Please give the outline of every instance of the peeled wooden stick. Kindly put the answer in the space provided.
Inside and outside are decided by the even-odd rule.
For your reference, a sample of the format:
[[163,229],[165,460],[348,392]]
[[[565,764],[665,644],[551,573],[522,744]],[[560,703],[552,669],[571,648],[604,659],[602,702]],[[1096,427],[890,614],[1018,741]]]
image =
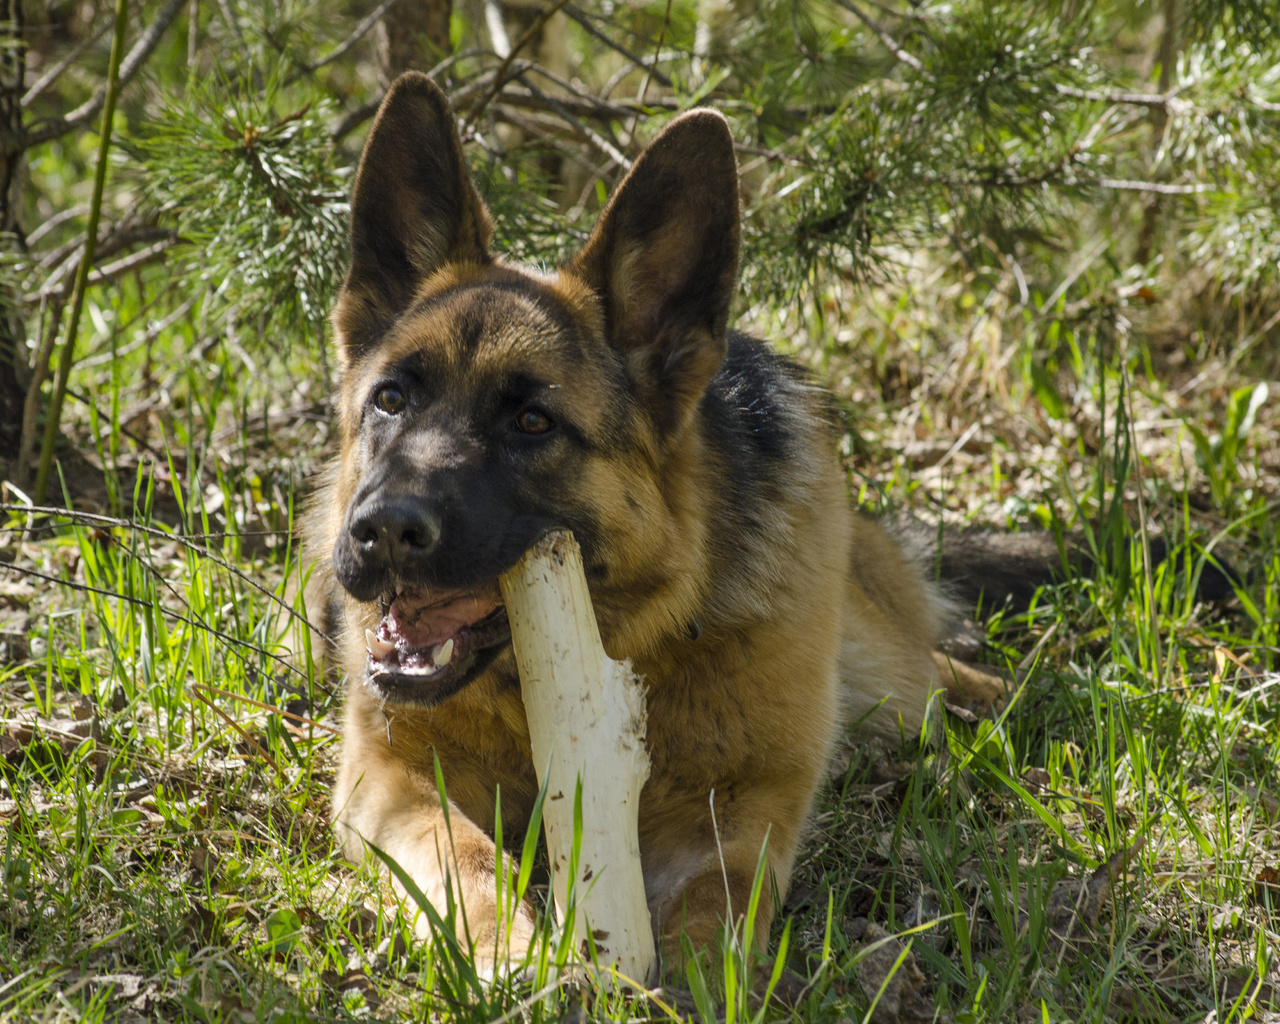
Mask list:
[[[568,531],[555,531],[538,542],[500,580],[520,676],[535,769],[548,791],[543,818],[551,863],[554,899],[564,928],[573,930],[575,945],[591,933],[601,964],[614,964],[622,975],[642,984],[649,978],[656,958],[637,841],[639,798],[651,768],[644,742],[646,721],[645,695],[629,663],[610,660],[603,649],[577,543]],[[574,890],[575,913],[568,908],[575,788],[582,778],[582,834]]]

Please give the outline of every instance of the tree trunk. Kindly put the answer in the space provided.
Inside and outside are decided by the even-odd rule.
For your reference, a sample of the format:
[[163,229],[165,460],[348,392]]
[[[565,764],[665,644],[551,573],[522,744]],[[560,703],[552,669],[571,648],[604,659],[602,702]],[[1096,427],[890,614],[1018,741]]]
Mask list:
[[[21,198],[14,195],[25,151],[21,101],[25,88],[25,45],[22,0],[1,0],[0,21],[5,27],[3,41],[0,45],[0,240],[0,247],[23,246],[23,236],[17,218]],[[24,325],[17,295],[0,294],[0,476],[7,476],[17,453],[29,371],[26,356]]]

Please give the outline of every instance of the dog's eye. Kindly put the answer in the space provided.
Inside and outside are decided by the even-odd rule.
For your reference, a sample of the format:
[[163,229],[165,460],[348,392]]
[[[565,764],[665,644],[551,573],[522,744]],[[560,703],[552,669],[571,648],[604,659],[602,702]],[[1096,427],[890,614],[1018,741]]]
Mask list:
[[516,429],[523,433],[533,435],[545,434],[555,426],[554,421],[543,411],[535,407],[530,407],[518,414],[514,424]]
[[385,385],[377,391],[374,397],[374,405],[380,411],[389,415],[397,415],[403,411],[406,405],[406,399],[400,389],[393,385]]

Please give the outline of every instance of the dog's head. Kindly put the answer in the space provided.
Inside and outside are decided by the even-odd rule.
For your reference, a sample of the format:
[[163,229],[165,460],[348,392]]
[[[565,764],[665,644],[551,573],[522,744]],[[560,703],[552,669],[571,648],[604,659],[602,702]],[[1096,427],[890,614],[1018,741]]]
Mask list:
[[739,225],[736,162],[727,123],[713,111],[694,111],[674,120],[638,158],[578,256],[552,275],[506,263],[490,254],[491,218],[467,173],[453,117],[443,93],[424,75],[408,74],[392,86],[369,136],[355,181],[351,229],[352,263],[333,317],[343,364],[335,542],[331,558],[338,581],[364,609],[368,653],[366,682],[383,698],[400,703],[434,704],[476,677],[510,641],[496,581],[545,530],[568,526],[581,543],[603,627],[613,605],[638,608],[665,587],[661,613],[630,618],[632,634],[641,640],[679,626],[688,585],[670,578],[699,536],[680,521],[688,496],[671,485],[666,467],[696,442],[696,406],[725,355],[727,316],[736,281]]

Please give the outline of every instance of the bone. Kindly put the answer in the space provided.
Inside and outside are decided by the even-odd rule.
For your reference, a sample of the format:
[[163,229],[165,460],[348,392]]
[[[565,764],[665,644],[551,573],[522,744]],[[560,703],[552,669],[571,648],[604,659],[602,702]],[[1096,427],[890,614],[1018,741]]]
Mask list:
[[[637,840],[639,797],[651,769],[645,743],[646,708],[643,690],[629,662],[614,662],[604,653],[577,543],[570,532],[557,530],[538,543],[499,581],[508,613],[537,777],[552,795],[543,808],[556,908],[562,927],[574,933],[573,949],[591,934],[601,965],[615,965],[619,976],[641,985],[652,975],[656,957]],[[568,902],[576,781],[582,784],[582,826],[572,915]]]

